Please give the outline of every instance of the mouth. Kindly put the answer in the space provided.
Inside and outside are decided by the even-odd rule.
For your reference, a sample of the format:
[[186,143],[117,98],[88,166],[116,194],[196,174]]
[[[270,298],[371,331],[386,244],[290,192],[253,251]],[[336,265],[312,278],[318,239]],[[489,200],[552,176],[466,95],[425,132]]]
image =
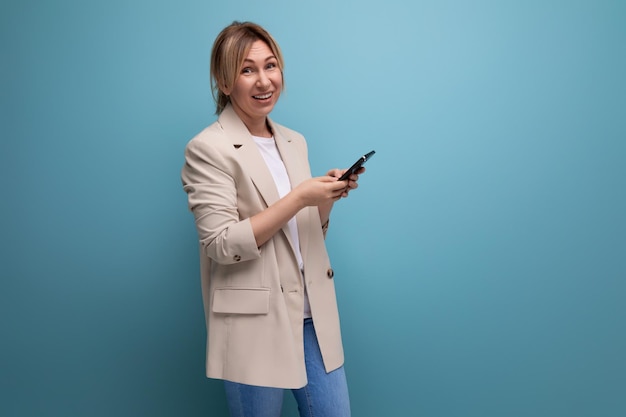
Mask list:
[[274,93],[270,92],[265,94],[259,95],[254,95],[253,98],[257,100],[265,100],[271,98],[273,94]]

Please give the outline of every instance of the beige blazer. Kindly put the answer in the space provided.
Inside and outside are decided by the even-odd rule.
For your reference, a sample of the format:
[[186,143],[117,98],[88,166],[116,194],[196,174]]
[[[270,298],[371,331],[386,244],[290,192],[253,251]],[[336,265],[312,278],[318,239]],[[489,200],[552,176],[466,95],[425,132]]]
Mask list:
[[[249,132],[231,107],[227,106],[217,120],[190,141],[185,149],[185,162],[182,172],[183,187],[188,196],[189,207],[194,215],[199,238],[202,287],[207,329],[207,376],[253,385],[287,388],[300,388],[307,384],[303,343],[303,328],[304,290],[301,274],[286,226],[265,244],[257,248],[249,218],[277,201],[279,196],[271,174]],[[332,270],[324,241],[326,231],[321,224],[317,207],[307,207],[296,215],[308,297],[326,372],[339,368],[344,360]],[[276,142],[293,187],[311,177],[306,144],[303,135],[270,121]]]

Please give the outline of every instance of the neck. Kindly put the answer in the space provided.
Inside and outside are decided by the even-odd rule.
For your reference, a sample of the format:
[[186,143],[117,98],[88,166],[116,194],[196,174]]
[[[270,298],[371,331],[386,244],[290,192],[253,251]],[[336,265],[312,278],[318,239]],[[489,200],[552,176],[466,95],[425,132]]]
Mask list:
[[270,138],[273,136],[269,124],[266,119],[263,119],[250,124],[250,121],[244,121],[244,123],[248,129],[251,135],[259,137]]
[[250,117],[240,110],[237,106],[233,104],[233,108],[238,116],[244,124],[248,130],[251,135],[261,137],[270,138],[273,136],[267,117],[254,118]]

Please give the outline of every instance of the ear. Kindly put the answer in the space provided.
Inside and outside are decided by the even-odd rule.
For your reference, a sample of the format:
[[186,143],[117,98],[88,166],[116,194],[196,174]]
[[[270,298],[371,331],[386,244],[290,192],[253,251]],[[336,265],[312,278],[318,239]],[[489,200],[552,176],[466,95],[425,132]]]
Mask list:
[[232,90],[225,85],[221,84],[218,87],[219,89],[224,95],[229,96]]

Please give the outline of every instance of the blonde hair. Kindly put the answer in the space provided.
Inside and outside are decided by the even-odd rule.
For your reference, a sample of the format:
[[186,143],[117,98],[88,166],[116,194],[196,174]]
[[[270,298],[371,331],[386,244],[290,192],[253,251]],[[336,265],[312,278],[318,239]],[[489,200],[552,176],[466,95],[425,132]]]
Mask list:
[[216,104],[216,114],[220,115],[230,100],[229,96],[224,93],[224,88],[232,88],[238,77],[244,61],[253,43],[260,40],[267,44],[277,60],[279,69],[283,75],[284,62],[281,51],[276,41],[266,30],[259,25],[251,22],[241,22],[235,21],[221,31],[215,40],[211,54],[210,70],[212,94]]

